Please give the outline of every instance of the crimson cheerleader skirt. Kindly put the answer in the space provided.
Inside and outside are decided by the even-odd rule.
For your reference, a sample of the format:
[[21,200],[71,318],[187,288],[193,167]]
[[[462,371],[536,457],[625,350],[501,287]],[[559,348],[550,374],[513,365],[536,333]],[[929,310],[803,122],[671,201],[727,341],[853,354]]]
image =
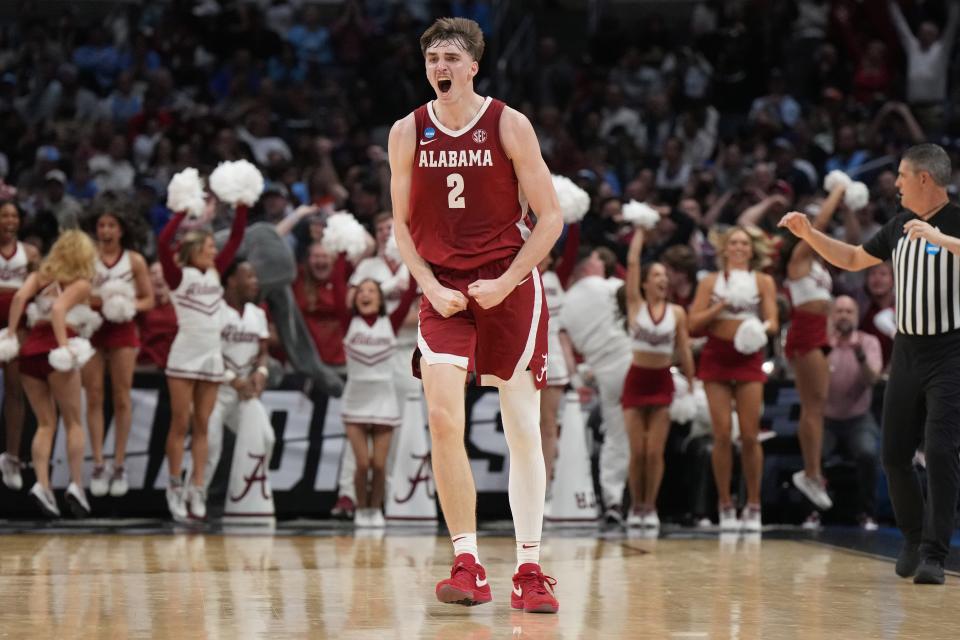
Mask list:
[[[15,292],[8,291],[0,293],[0,328],[4,328],[8,326],[9,316],[10,309]],[[25,317],[25,313],[22,315]]]
[[621,402],[623,409],[663,406],[670,405],[673,399],[674,389],[673,378],[669,367],[661,368],[647,368],[631,365],[625,379]]
[[129,347],[134,348],[140,348],[140,343],[138,329],[134,320],[121,323],[116,323],[105,320],[91,338],[91,345],[99,350],[105,350]]
[[764,360],[764,348],[753,354],[747,355],[741,353],[735,349],[733,341],[721,339],[710,335],[700,355],[697,377],[703,381],[724,382],[765,382],[767,377],[762,368]]
[[815,349],[824,349],[830,346],[827,329],[828,323],[828,316],[795,309],[791,312],[785,347],[785,355],[790,359],[803,355]]
[[[50,352],[59,346],[51,324],[44,322],[32,327],[20,349],[19,358],[20,374],[43,380],[46,380],[49,375],[55,371],[49,363],[48,357]],[[68,328],[68,337],[74,337],[78,335],[74,330]]]

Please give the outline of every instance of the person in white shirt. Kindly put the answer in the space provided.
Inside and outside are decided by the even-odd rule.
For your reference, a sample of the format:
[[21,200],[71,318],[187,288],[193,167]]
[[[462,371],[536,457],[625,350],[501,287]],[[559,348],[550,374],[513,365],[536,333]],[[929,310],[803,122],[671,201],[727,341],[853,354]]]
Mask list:
[[[222,451],[224,425],[236,434],[243,424],[258,426],[267,440],[272,440],[273,432],[267,413],[260,400],[268,378],[267,359],[267,344],[270,334],[266,313],[254,302],[260,292],[257,277],[251,263],[239,258],[224,270],[222,278],[224,285],[222,315],[221,347],[224,364],[224,381],[219,388],[215,407],[210,416],[207,437],[208,448],[203,487],[208,488],[218,465]],[[252,422],[241,420],[241,412],[252,409],[263,419]]]
[[947,99],[948,67],[960,18],[960,6],[955,2],[948,2],[948,21],[942,35],[937,25],[929,21],[921,23],[917,36],[913,33],[897,2],[891,0],[888,4],[890,15],[907,58],[906,85],[907,100],[927,130],[938,130],[942,124],[943,110]]
[[[612,270],[608,270],[595,249],[578,267],[581,277],[566,291],[560,315],[561,326],[575,348],[584,358],[591,371],[599,391],[601,410],[603,418],[604,441],[600,454],[600,484],[608,522],[622,522],[622,500],[626,482],[629,447],[624,427],[621,399],[624,380],[631,363],[630,343],[617,309],[616,292],[623,284],[620,279],[612,277]],[[576,363],[568,361],[568,370],[576,371]],[[581,387],[584,383],[580,382],[575,385]]]

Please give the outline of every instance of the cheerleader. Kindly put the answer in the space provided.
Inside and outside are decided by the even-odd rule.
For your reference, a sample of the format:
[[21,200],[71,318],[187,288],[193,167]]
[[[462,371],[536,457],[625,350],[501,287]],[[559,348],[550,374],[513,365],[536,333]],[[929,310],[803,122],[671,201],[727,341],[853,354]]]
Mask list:
[[[18,235],[21,224],[21,213],[14,202],[5,202],[0,205],[0,328],[6,328],[10,307],[15,293],[23,286],[28,274],[39,261],[39,254],[35,247],[18,241]],[[19,457],[24,416],[24,401],[18,359],[3,363],[4,399],[4,415],[6,427],[6,451],[0,455],[0,472],[3,482],[10,490],[22,490],[23,483],[20,470],[21,464]]]
[[[171,407],[171,425],[166,444],[170,475],[166,496],[169,510],[176,521],[183,521],[190,517],[202,520],[206,515],[204,477],[207,454],[207,427],[224,371],[220,340],[223,291],[220,275],[232,261],[243,239],[247,218],[248,203],[237,204],[229,239],[219,253],[210,230],[190,230],[183,237],[174,256],[173,240],[186,214],[183,210],[173,216],[158,238],[158,253],[177,317],[178,329],[168,356],[166,369]],[[186,435],[191,415],[191,404],[193,409],[191,442],[193,466],[190,487],[184,490],[181,472]]]
[[[798,433],[805,468],[792,476],[793,484],[818,508],[824,510],[832,508],[832,502],[826,491],[821,469],[823,430],[823,415],[830,375],[826,353],[829,349],[828,322],[832,298],[832,281],[829,273],[807,242],[801,241],[792,246],[787,263],[785,284],[791,301],[790,323],[786,335],[785,354],[793,368],[801,406]],[[834,188],[822,205],[812,225],[816,230],[825,231],[844,195],[845,187],[842,183]]]
[[[119,498],[127,493],[128,483],[124,466],[126,447],[132,421],[131,389],[140,341],[134,317],[138,313],[146,312],[155,305],[148,265],[142,255],[130,249],[134,242],[133,224],[134,216],[123,210],[117,201],[103,200],[96,204],[84,224],[94,235],[97,247],[96,272],[92,285],[92,306],[104,316],[104,323],[91,338],[91,343],[97,351],[83,369],[82,380],[87,402],[86,414],[94,462],[90,485],[90,493],[97,498],[109,494]],[[108,366],[110,375],[112,401],[115,423],[115,449],[112,471],[107,473],[103,452],[104,430],[104,373]]]
[[83,465],[85,437],[81,419],[81,368],[92,354],[92,348],[86,339],[74,337],[94,327],[90,322],[99,318],[88,306],[96,252],[91,240],[81,231],[72,230],[62,233],[37,271],[29,276],[13,298],[8,317],[8,328],[0,332],[0,358],[7,360],[16,355],[17,336],[9,327],[17,327],[26,312],[31,328],[19,350],[19,361],[23,387],[37,421],[37,430],[32,443],[31,456],[37,480],[29,493],[45,515],[59,518],[60,512],[50,485],[49,464],[59,409],[66,431],[68,461],[71,479],[66,492],[66,501],[75,517],[89,516],[90,508],[83,489]]
[[713,468],[719,502],[720,527],[722,531],[739,530],[741,525],[731,498],[732,452],[732,411],[735,403],[740,431],[742,464],[746,482],[747,498],[742,527],[747,532],[759,532],[761,527],[760,490],[763,464],[761,447],[758,439],[765,375],[762,368],[768,336],[778,332],[775,285],[772,277],[758,271],[767,261],[766,239],[760,230],[735,225],[716,241],[719,271],[709,274],[700,281],[690,312],[690,331],[696,333],[707,332],[708,338],[700,357],[698,376],[704,383],[714,431]]
[[681,306],[667,301],[668,279],[664,265],[654,262],[642,268],[639,264],[645,231],[637,227],[630,244],[627,259],[627,277],[625,285],[626,313],[633,352],[633,361],[625,379],[622,402],[630,452],[628,480],[633,506],[627,521],[628,526],[658,528],[660,523],[656,508],[656,501],[664,469],[664,450],[670,425],[669,407],[673,398],[674,388],[671,370],[674,354],[678,356],[682,372],[692,384],[694,366],[687,328],[686,313]]
[[[369,277],[357,283],[351,311],[341,307],[341,316],[345,331],[344,346],[347,364],[347,379],[342,402],[342,420],[356,460],[354,479],[356,495],[356,509],[355,522],[358,527],[382,527],[385,523],[382,510],[386,477],[386,462],[394,428],[401,424],[401,408],[397,402],[390,363],[396,348],[396,335],[418,293],[416,283],[411,275],[408,286],[394,311],[387,315],[385,298],[377,281]],[[339,283],[344,282],[345,259],[342,255],[337,261],[333,280],[335,301],[346,300],[346,292]],[[368,438],[372,440],[372,452],[368,447]],[[373,479],[367,479],[371,470]]]

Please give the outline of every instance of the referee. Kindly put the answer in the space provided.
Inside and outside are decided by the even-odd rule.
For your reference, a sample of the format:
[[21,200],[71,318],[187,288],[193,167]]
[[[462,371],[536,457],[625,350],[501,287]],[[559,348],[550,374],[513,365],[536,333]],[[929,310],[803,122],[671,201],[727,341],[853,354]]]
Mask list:
[[[951,177],[950,159],[944,149],[934,144],[922,144],[909,148],[901,159],[896,183],[903,209],[862,246],[848,245],[813,229],[805,213],[790,212],[779,222],[834,265],[856,272],[892,258],[896,293],[897,331],[883,410],[882,461],[897,522],[906,540],[895,567],[900,577],[913,577],[916,584],[944,584],[943,564],[949,550],[960,478],[960,262],[960,208],[949,202],[946,189]],[[928,485],[926,506],[912,460],[921,440],[925,445]]]

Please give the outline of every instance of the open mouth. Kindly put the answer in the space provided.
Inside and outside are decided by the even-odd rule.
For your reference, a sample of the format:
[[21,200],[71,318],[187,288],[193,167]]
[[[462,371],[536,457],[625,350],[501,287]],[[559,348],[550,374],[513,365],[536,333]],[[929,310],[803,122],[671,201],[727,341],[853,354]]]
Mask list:
[[438,82],[438,87],[443,94],[447,93],[450,89],[452,85],[452,81],[449,79],[439,79]]

